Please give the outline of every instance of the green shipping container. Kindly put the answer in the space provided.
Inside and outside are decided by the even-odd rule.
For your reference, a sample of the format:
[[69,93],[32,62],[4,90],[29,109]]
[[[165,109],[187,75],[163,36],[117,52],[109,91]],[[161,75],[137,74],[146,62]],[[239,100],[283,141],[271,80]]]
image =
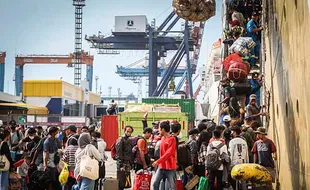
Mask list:
[[190,121],[194,121],[195,119],[195,99],[173,99],[155,98],[144,98],[146,99],[142,99],[142,103],[151,104],[177,104],[181,107],[181,111],[184,113],[185,113],[189,114],[188,119]]
[[[134,129],[132,136],[142,135],[143,133],[143,127],[142,120],[145,113],[141,112],[123,112],[118,114],[118,120],[119,136],[125,135],[124,134],[124,130],[125,126],[129,125],[133,127]],[[152,123],[156,121],[171,120],[177,120],[181,125],[182,140],[187,140],[188,132],[188,118],[187,114],[183,113],[174,113],[176,112],[168,113],[154,112],[150,112],[149,111],[147,120],[148,126],[148,127],[152,127]]]

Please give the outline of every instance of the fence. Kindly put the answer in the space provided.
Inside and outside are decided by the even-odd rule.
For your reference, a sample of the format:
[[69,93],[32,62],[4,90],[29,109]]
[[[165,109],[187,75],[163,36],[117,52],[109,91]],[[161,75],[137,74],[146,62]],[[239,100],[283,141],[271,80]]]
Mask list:
[[77,117],[73,116],[71,117],[63,116],[59,114],[41,115],[18,114],[9,114],[7,115],[0,115],[0,120],[2,120],[4,125],[8,125],[11,120],[15,120],[19,125],[40,126],[69,126],[67,125],[83,126],[89,124],[89,120],[85,117]]

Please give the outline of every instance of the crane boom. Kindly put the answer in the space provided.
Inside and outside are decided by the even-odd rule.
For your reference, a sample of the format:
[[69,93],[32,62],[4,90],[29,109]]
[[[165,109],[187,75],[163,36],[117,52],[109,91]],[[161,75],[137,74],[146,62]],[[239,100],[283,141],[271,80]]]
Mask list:
[[[71,53],[67,55],[20,55],[16,56],[15,61],[16,65],[35,64],[69,64],[67,65],[74,63],[74,54]],[[93,66],[94,56],[89,55],[89,54],[84,52],[82,55],[82,60],[81,64],[85,64],[91,66]]]
[[[15,81],[16,95],[20,95],[23,90],[23,79],[24,65],[27,64],[66,64],[71,65],[69,64],[75,63],[75,53],[71,53],[67,55],[19,55],[15,57]],[[85,52],[82,52],[82,57],[80,65],[81,64],[86,64],[87,66],[86,78],[89,83],[89,88],[90,92],[92,89],[93,67],[94,56],[92,56]]]

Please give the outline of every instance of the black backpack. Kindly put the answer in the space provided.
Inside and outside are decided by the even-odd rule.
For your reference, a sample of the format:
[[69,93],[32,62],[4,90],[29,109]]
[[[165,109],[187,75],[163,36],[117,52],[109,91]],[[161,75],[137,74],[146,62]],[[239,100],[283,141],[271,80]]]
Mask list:
[[48,186],[52,181],[52,179],[49,173],[50,172],[42,171],[35,171],[30,177],[29,189],[46,189]]
[[178,145],[177,155],[178,163],[181,166],[187,166],[191,164],[191,156],[190,149],[187,143],[183,142]]

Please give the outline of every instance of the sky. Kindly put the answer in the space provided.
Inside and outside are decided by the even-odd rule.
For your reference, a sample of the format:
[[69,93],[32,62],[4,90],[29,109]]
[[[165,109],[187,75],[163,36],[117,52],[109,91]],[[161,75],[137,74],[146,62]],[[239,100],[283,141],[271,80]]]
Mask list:
[[[15,94],[15,84],[13,80],[15,69],[15,56],[20,54],[24,55],[31,54],[52,54],[65,55],[74,51],[74,8],[71,0],[55,0],[51,1],[43,0],[33,0],[29,1],[19,0],[11,0],[9,1],[1,0],[0,13],[0,51],[7,51],[5,70],[5,92]],[[112,30],[114,30],[114,17],[128,15],[146,15],[149,22],[155,17],[157,26],[167,17],[172,10],[172,0],[136,0],[132,1],[124,0],[105,1],[99,0],[87,0],[86,5],[83,10],[83,36],[97,34],[99,30],[103,35],[110,35]],[[137,96],[138,89],[138,85],[130,81],[124,79],[115,73],[116,69],[116,65],[126,66],[140,59],[146,55],[146,51],[123,51],[118,55],[98,55],[95,49],[91,49],[87,41],[83,40],[83,49],[88,52],[94,55],[94,77],[98,75],[98,86],[102,86],[102,94],[108,95],[108,87],[112,85],[112,94],[117,94],[117,88],[120,88],[123,95],[132,93]],[[26,65],[24,68],[24,79],[61,79],[67,82],[73,83],[73,68],[67,68],[66,65]],[[221,37],[221,0],[217,0],[217,14],[206,22],[198,67],[200,67],[207,62],[211,45]],[[83,67],[82,80],[86,76],[85,72],[87,68]],[[168,52],[167,63],[174,52]],[[182,20],[173,29],[180,29]],[[199,79],[194,84],[194,89],[198,87]],[[95,81],[93,78],[93,91],[95,91]],[[147,86],[143,86],[144,93]]]

